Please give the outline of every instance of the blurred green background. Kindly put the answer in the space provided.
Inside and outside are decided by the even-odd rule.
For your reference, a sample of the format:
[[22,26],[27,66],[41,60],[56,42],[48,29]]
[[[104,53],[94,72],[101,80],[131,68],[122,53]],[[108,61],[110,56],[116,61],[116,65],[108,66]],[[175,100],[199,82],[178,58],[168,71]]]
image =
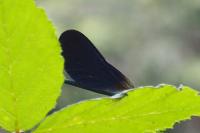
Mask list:
[[[80,31],[86,35],[95,45],[100,50],[107,60],[127,76],[130,80],[134,82],[136,86],[153,85],[157,85],[161,83],[172,84],[177,86],[183,84],[200,90],[200,0],[117,0],[83,0],[36,0],[37,5],[45,9],[49,18],[52,20],[58,32],[57,35],[68,29],[75,29]],[[64,85],[62,95],[58,102],[57,108],[60,108],[69,104],[77,102],[81,100],[97,97],[102,97],[102,95],[66,85]],[[176,128],[167,132],[174,133],[199,133],[200,127],[200,119],[195,118],[191,121],[185,122],[181,124],[177,124]]]

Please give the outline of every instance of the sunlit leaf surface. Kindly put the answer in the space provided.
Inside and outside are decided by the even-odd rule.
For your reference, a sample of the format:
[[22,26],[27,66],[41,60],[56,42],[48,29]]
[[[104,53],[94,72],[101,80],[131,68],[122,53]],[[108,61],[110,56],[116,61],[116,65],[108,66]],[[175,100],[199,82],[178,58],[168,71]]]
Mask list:
[[165,130],[167,128],[172,128],[175,123],[184,120],[188,119],[192,116],[196,116],[200,115],[200,97],[198,94],[198,92],[188,87],[183,87],[178,89],[173,86],[167,85],[163,85],[159,87],[147,87],[139,88],[129,92],[128,95],[121,99],[106,98],[90,100],[78,103],[68,107],[50,116],[36,129],[35,133],[154,133],[157,131]]
[[36,7],[32,0],[0,0],[0,126],[9,131],[18,131],[32,128],[36,124],[43,119],[47,112],[54,107],[57,97],[59,96],[61,84],[63,82],[62,71],[63,62],[60,56],[60,49],[52,25],[48,20],[43,10]]

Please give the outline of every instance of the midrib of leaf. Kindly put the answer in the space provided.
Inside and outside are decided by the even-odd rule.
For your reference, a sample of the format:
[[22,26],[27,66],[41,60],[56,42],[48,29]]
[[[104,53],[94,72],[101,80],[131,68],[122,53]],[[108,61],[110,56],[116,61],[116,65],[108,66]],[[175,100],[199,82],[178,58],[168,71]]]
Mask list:
[[[7,28],[8,25],[7,24],[5,21],[7,20],[5,15],[7,14],[2,13],[1,15],[3,16],[2,21],[3,25],[2,29],[3,27],[4,35],[7,36],[3,39],[5,39],[5,42],[1,44],[5,54],[7,55],[7,60],[6,65],[2,66],[2,67],[7,70],[6,71],[9,77],[10,81],[9,84],[10,82],[10,89],[8,89],[9,93],[7,94],[10,94],[12,98],[13,104],[13,113],[12,113],[5,109],[3,111],[9,114],[13,117],[14,117],[15,128],[16,132],[19,132],[18,119],[17,102],[17,97],[15,92],[16,92],[15,88],[13,75],[14,73],[12,67],[13,69],[13,65],[14,59],[11,57],[15,57],[11,55],[11,49],[12,51],[11,47],[9,50],[8,46],[10,45],[10,41],[16,32],[13,32],[15,31],[16,27],[15,28],[14,31],[11,32],[9,32],[9,30]],[[15,15],[11,16],[11,17],[15,17],[13,16]]]
[[9,76],[10,82],[10,89],[8,90],[12,91],[10,93],[12,97],[14,113],[15,121],[15,128],[16,132],[19,131],[18,121],[18,117],[17,104],[17,97],[15,91],[16,91],[14,87],[13,70],[12,72],[12,70],[13,64],[12,66],[13,60],[11,57],[10,51],[7,47],[6,55],[7,54],[8,59],[7,59],[9,63],[8,64],[8,72],[7,72]]

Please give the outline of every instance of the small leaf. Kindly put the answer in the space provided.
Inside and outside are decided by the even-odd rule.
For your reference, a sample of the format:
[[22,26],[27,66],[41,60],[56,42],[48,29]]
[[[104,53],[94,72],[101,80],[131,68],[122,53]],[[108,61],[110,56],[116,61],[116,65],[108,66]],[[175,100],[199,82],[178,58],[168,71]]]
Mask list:
[[54,107],[56,100],[60,93],[60,88],[63,81],[62,71],[63,62],[60,56],[60,49],[53,26],[48,20],[43,10],[36,8],[35,3],[31,0],[1,0],[0,3],[0,70],[0,126],[7,130],[18,132],[21,130],[26,130],[31,128],[43,119],[48,111]]
[[188,119],[192,116],[200,116],[200,97],[198,94],[198,92],[188,87],[184,87],[180,90],[172,86],[168,85],[164,85],[159,87],[145,87],[132,90],[128,92],[128,95],[121,99],[106,98],[90,100],[76,104],[75,104],[55,113],[47,118],[39,127],[34,133],[113,133],[155,133],[158,131],[164,130],[167,128],[171,128],[177,122]]

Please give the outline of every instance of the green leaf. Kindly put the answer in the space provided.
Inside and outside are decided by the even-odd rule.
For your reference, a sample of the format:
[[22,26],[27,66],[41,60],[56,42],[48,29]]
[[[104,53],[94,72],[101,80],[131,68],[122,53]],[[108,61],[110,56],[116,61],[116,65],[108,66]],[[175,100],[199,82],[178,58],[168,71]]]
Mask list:
[[33,0],[0,0],[0,71],[0,126],[7,130],[18,132],[21,130],[26,130],[31,128],[43,119],[48,111],[53,108],[60,93],[60,88],[63,81],[62,71],[63,62],[60,53],[60,49],[53,26],[48,20],[43,10],[36,7]]
[[75,104],[55,113],[47,118],[39,127],[34,133],[103,133],[145,133],[154,133],[165,129],[170,128],[177,122],[188,119],[192,116],[200,116],[200,97],[198,94],[198,92],[188,87],[184,87],[180,89],[180,90],[172,86],[168,85],[164,85],[159,87],[150,87],[138,88],[128,92],[128,96],[120,99],[106,98],[90,100],[76,104]]

